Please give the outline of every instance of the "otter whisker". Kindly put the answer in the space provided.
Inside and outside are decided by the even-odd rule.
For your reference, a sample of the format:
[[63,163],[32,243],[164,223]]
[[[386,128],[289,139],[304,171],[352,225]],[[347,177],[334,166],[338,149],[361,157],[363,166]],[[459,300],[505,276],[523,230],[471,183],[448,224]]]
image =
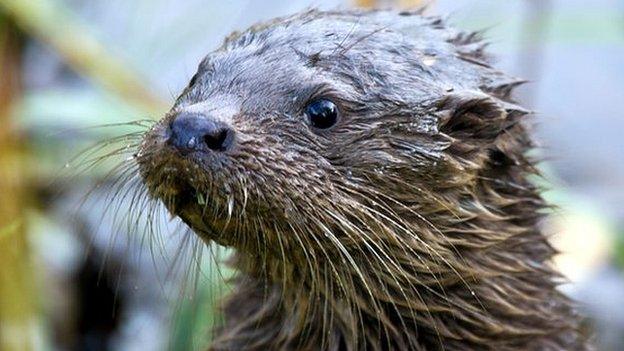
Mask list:
[[[364,245],[368,248],[369,252],[373,253],[377,258],[376,262],[384,267],[385,271],[390,273],[391,278],[393,279],[403,296],[407,302],[410,309],[412,319],[415,319],[414,313],[414,309],[412,308],[410,300],[394,272],[404,272],[401,268],[386,252],[383,248],[376,244],[376,240],[372,240],[365,231],[361,230],[355,225],[348,224],[348,230],[356,230],[358,233],[364,240]],[[398,316],[399,316],[400,322],[404,329],[408,329],[407,325],[401,315],[395,301],[390,301]],[[334,213],[328,212],[329,215],[334,217],[337,221],[337,223],[344,224],[349,222],[344,218],[338,218]],[[375,270],[380,286],[384,287],[384,280],[381,276],[381,270],[379,271]],[[410,282],[409,288],[414,291],[419,292]],[[424,301],[420,296],[420,299],[425,306],[426,313],[430,313],[429,312]],[[386,259],[390,264],[394,266],[394,270],[389,267],[386,263]],[[375,233],[375,231],[371,229],[370,233]],[[362,254],[366,254],[363,250]],[[380,254],[385,257],[382,258]]]
[[[391,202],[413,214],[423,221],[428,225],[432,226],[432,230],[433,229],[438,232],[440,238],[448,242],[446,237],[443,232],[433,226],[433,224],[428,221],[421,215],[394,199],[372,189],[367,189],[368,191],[386,199]],[[431,249],[430,252],[433,252],[438,257],[444,261],[449,268],[453,269],[458,278],[463,279],[462,275],[458,272],[455,269],[448,261],[435,250],[431,248],[429,244],[421,240],[419,236],[411,234],[413,235],[409,235],[418,240],[427,248]],[[404,223],[400,226],[406,233],[410,234],[409,225]],[[393,213],[393,217],[400,222],[402,222],[399,216]],[[369,200],[376,204],[381,206],[379,203],[369,198]],[[466,281],[464,283],[472,292],[472,290]],[[458,255],[459,254],[455,248],[451,245]],[[404,247],[409,247],[409,245],[404,245]],[[380,215],[385,216],[381,212]],[[391,220],[389,217],[385,219]],[[475,293],[474,296],[478,299]],[[389,210],[388,207],[384,209]],[[391,213],[393,211],[388,211]]]

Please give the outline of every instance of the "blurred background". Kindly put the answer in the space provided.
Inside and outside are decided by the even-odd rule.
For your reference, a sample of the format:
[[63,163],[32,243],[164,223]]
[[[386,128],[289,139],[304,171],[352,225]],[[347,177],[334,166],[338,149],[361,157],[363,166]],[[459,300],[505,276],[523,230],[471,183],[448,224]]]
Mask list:
[[[219,317],[211,312],[220,295],[227,293],[227,269],[215,267],[225,254],[216,248],[203,248],[176,222],[159,216],[152,227],[138,216],[124,216],[132,199],[124,196],[113,204],[109,198],[114,179],[108,175],[112,165],[93,156],[111,149],[106,143],[75,160],[71,157],[95,142],[141,131],[145,123],[123,124],[129,121],[159,119],[190,79],[203,55],[218,47],[223,37],[234,30],[241,30],[258,21],[312,7],[326,9],[375,6],[408,8],[422,5],[424,1],[293,0],[289,1],[127,0],[0,0],[0,351],[49,350],[199,350],[210,340],[208,331]],[[541,165],[548,179],[546,197],[558,207],[544,226],[562,253],[555,262],[573,283],[561,287],[578,300],[597,331],[599,350],[624,350],[624,125],[624,0],[430,0],[427,13],[446,15],[455,26],[468,30],[487,29],[486,36],[502,70],[531,81],[518,91],[517,98],[536,112],[533,123],[545,162]]]

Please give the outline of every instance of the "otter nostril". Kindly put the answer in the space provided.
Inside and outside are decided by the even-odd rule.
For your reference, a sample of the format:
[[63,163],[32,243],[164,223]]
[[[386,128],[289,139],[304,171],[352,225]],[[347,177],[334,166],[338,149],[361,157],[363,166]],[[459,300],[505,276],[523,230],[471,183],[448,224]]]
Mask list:
[[182,112],[173,119],[170,125],[170,130],[169,143],[181,152],[186,153],[204,150],[223,151],[227,150],[232,142],[233,136],[233,131],[224,123],[210,116],[196,113],[188,113]]
[[203,138],[206,145],[209,149],[217,151],[223,151],[227,149],[229,132],[228,129],[222,128],[224,129],[217,130],[211,133],[207,133]]

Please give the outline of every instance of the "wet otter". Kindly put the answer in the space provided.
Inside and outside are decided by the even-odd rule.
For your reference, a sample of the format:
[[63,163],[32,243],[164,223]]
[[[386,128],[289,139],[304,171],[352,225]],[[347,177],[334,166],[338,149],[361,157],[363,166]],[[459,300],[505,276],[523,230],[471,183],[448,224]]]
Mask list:
[[537,189],[527,178],[538,173],[527,152],[533,147],[522,119],[528,113],[510,98],[511,90],[522,82],[490,67],[478,34],[452,30],[440,19],[409,12],[327,12],[311,11],[265,23],[228,37],[221,48],[207,56],[169,113],[147,133],[136,156],[143,180],[153,198],[160,199],[171,213],[180,217],[200,238],[235,248],[236,288],[224,305],[225,323],[216,331],[211,350],[588,350],[572,303],[556,289],[562,278],[548,263],[555,252],[537,226],[546,206]]

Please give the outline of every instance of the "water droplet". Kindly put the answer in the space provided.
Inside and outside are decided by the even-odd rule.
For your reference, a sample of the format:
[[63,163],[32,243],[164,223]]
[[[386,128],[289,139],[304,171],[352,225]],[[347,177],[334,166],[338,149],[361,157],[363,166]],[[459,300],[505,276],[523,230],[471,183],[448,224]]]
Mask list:
[[435,64],[437,60],[435,57],[431,56],[424,56],[422,60],[422,63],[426,66],[430,67]]
[[196,139],[197,138],[193,137],[188,141],[187,146],[190,149],[194,149],[196,145],[197,141],[196,143]]
[[228,203],[228,216],[232,216],[233,209],[234,205],[234,200],[233,198],[229,198]]
[[68,164],[67,162],[65,165],[65,168],[69,168],[70,166],[69,162]]

